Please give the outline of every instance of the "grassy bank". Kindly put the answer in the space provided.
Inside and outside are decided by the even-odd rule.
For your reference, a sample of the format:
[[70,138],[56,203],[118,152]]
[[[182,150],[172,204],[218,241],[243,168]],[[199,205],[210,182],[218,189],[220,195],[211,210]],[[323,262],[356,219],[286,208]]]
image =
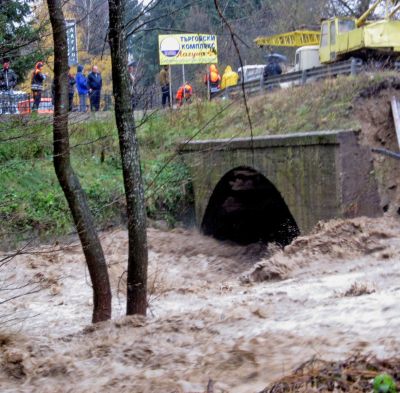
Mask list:
[[[382,81],[399,77],[398,73],[384,72],[386,73],[364,74],[355,77],[343,76],[294,88],[278,90],[262,96],[252,97],[248,100],[253,131],[253,135],[283,134],[295,132],[340,129],[360,128],[360,123],[355,113],[358,105],[358,100],[365,90],[381,85]],[[210,103],[198,103],[174,112],[155,116],[143,129],[140,135],[142,142],[150,146],[158,145],[167,148],[186,138],[198,139],[244,137],[251,135],[248,119],[243,101],[232,103],[226,100]]]
[[[50,119],[38,117],[33,119],[15,119],[0,123],[1,136],[0,145],[0,217],[1,221],[0,234],[0,241],[3,245],[34,236],[44,239],[70,233],[73,227],[67,204],[54,172],[52,157],[52,128]],[[103,120],[71,118],[71,153],[73,165],[85,190],[98,227],[103,228],[125,221],[123,186],[116,127],[111,114]],[[192,202],[189,175],[180,160],[172,162],[163,173],[158,174],[170,156],[156,145],[154,148],[147,147],[142,150],[144,179],[146,187],[147,208],[149,217],[157,220],[162,218],[172,224],[177,220],[182,219],[182,215]]]
[[[42,238],[67,234],[73,230],[68,208],[54,173],[52,162],[52,127],[50,118],[37,117],[31,118],[0,119],[0,217],[1,221],[0,242],[4,243],[6,239],[19,239],[33,234]],[[221,101],[215,102],[196,102],[189,106],[173,111],[159,111],[151,114],[138,130],[146,192],[147,211],[150,218],[166,220],[172,224],[183,216],[192,203],[190,176],[176,152],[176,148],[179,143],[189,139],[227,138],[250,136],[250,128],[243,102]],[[357,99],[363,91],[381,83],[389,74],[379,74],[374,76],[342,77],[292,89],[278,91],[248,100],[254,135],[277,134],[302,131],[355,128],[360,126],[355,111]],[[71,149],[73,164],[86,191],[99,229],[124,221],[124,202],[117,133],[113,114],[101,114],[101,118],[72,116],[70,121]]]

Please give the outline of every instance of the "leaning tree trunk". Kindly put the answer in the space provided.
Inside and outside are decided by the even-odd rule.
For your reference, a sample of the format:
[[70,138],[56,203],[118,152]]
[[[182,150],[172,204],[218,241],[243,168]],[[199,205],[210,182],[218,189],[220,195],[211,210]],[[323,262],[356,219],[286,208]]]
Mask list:
[[127,70],[126,44],[123,29],[124,15],[126,0],[109,0],[109,42],[111,50],[113,89],[115,104],[115,114],[119,137],[125,192],[127,204],[129,245],[127,285],[127,315],[138,314],[146,315],[147,305],[147,272],[148,258],[147,249],[146,216],[143,185],[140,165],[139,150],[133,113],[131,107],[131,100],[129,92],[129,82]]
[[111,318],[111,292],[106,262],[84,191],[71,165],[68,126],[68,61],[66,27],[62,7],[62,0],[47,0],[48,8],[53,32],[54,48],[55,111],[54,112],[53,131],[54,165],[57,176],[66,198],[82,245],[93,287],[93,309],[92,322],[104,321]]

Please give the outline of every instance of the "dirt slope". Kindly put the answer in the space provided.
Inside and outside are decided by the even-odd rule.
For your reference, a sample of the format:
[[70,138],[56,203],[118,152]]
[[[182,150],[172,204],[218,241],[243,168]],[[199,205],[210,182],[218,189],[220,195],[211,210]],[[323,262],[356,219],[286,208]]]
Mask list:
[[[391,100],[393,96],[400,100],[400,80],[397,78],[390,78],[378,83],[372,84],[361,91],[354,101],[354,113],[360,124],[362,131],[360,135],[361,142],[366,146],[388,149],[395,152],[399,152],[399,143],[397,139],[391,108]],[[375,175],[378,181],[382,211],[394,217],[400,217],[400,161],[382,155],[374,154],[373,160]]]

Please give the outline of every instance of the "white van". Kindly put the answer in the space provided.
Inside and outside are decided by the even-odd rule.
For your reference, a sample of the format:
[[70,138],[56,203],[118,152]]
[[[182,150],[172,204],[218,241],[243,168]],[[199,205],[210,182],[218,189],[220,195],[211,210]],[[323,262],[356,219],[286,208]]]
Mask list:
[[244,83],[256,80],[260,80],[262,76],[264,71],[265,65],[247,65],[242,68],[240,66],[238,70],[239,78],[240,83],[244,77]]

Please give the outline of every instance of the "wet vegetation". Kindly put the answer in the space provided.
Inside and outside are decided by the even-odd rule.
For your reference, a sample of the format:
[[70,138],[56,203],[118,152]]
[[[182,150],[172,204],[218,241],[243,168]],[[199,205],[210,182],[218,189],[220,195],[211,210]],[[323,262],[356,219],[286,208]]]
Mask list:
[[[296,369],[294,373],[269,386],[260,393],[312,392],[332,392],[336,391],[347,392],[371,392],[371,380],[381,375],[398,375],[400,370],[400,359],[396,358],[383,361],[371,356],[369,357],[357,355],[350,358],[344,361],[336,362],[331,362],[319,360],[314,358],[304,363]],[[397,392],[395,387],[391,390],[383,388],[378,390],[374,390],[374,392]]]
[[[138,132],[146,192],[147,213],[151,219],[165,221],[171,226],[182,220],[188,220],[193,202],[190,175],[177,153],[178,144],[191,139],[246,137],[250,135],[248,121],[240,103],[223,100],[209,103],[197,100],[191,105],[172,111],[155,111],[147,114],[144,122],[139,122]],[[3,223],[1,233],[2,242],[29,237],[33,234],[43,239],[56,235],[69,234],[73,229],[67,205],[55,177],[52,161],[52,130],[50,118],[40,116],[32,118],[18,118],[3,120],[1,124],[2,136],[0,144],[0,185],[2,189],[0,200],[0,216]],[[380,86],[392,74],[385,73],[372,75],[366,74],[355,77],[342,77],[289,90],[279,90],[267,95],[250,99],[254,135],[259,135],[318,130],[360,128],[355,112],[364,92]],[[125,221],[123,210],[124,200],[118,141],[113,112],[86,118],[71,116],[70,128],[73,163],[87,193],[99,229]]]
[[[54,236],[65,235],[74,230],[66,201],[56,178],[52,161],[52,127],[49,118],[22,119],[16,118],[1,124],[3,140],[0,144],[0,185],[3,191],[0,198],[0,216],[3,224],[1,230],[0,237],[3,243],[11,247],[13,242],[34,236],[43,240]],[[111,113],[101,120],[92,119],[81,121],[72,120],[70,128],[73,164],[88,196],[90,206],[100,229],[125,221],[124,208],[125,200],[123,193],[122,176],[115,125]],[[163,219],[173,225],[192,202],[191,189],[187,170],[179,160],[174,162],[161,172],[169,156],[168,152],[158,146],[151,147],[144,144],[142,165],[145,179],[148,216],[153,219]]]

